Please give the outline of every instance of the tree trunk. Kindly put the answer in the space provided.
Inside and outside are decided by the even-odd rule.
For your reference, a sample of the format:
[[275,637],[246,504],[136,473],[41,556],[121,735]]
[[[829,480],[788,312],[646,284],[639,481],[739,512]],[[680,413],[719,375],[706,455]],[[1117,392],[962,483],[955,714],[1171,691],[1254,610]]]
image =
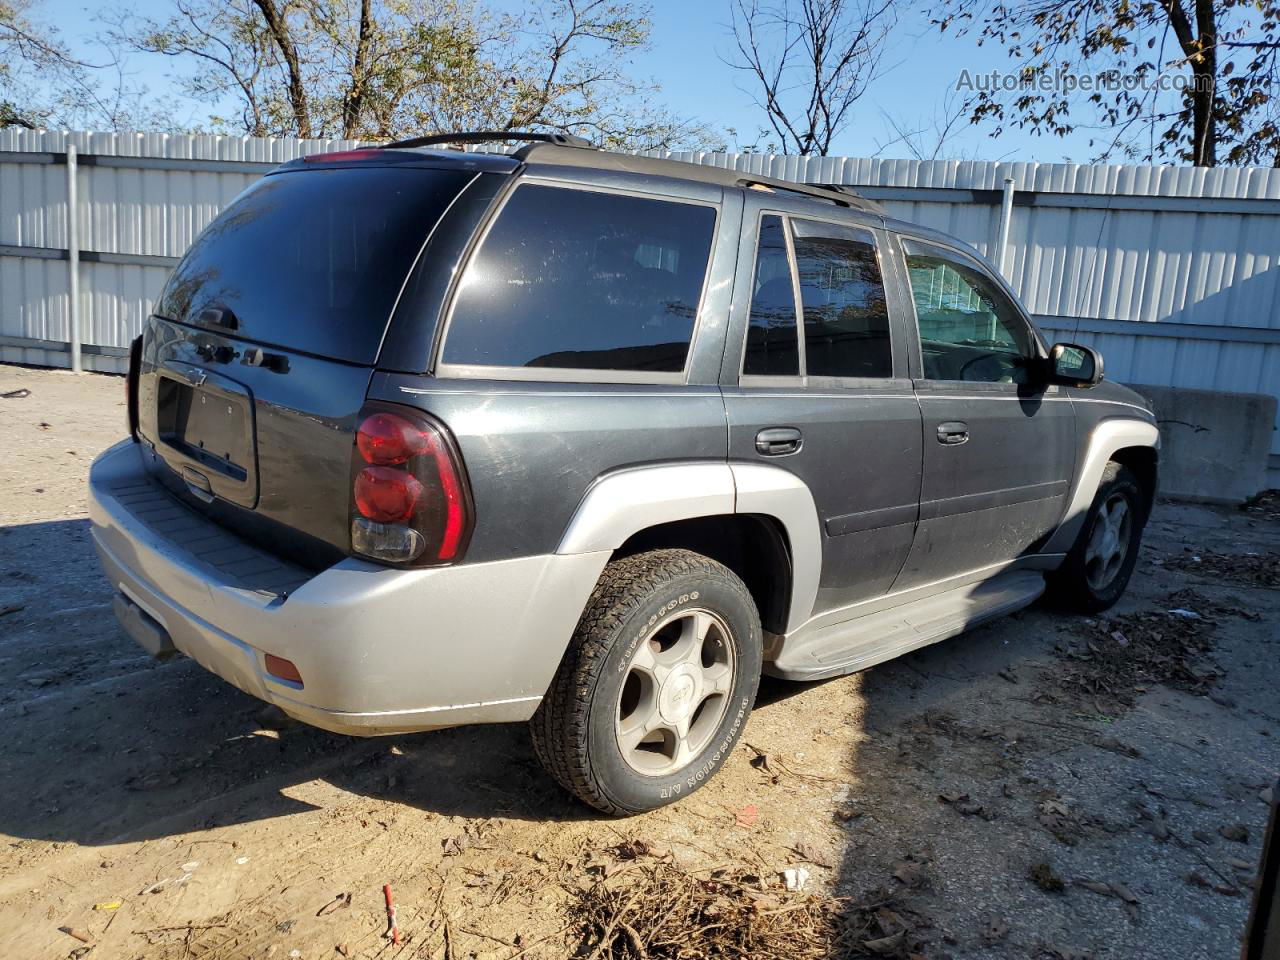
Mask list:
[[1195,130],[1198,131],[1194,163],[1198,166],[1215,166],[1217,141],[1215,107],[1218,60],[1217,53],[1218,39],[1215,4],[1210,0],[1196,0],[1197,24],[1200,48],[1199,70],[1195,73],[1205,89],[1198,89],[1195,104]]
[[255,0],[264,17],[269,30],[285,62],[288,75],[288,96],[297,127],[297,135],[301,138],[311,138],[312,134],[308,100],[303,81],[297,49],[290,35],[288,26],[273,0]]
[[371,0],[361,0],[361,14],[356,48],[353,61],[350,85],[343,104],[343,138],[351,139],[359,123],[365,91],[367,86],[366,64],[372,31]]
[[1192,163],[1196,166],[1216,166],[1217,133],[1214,109],[1216,100],[1217,46],[1216,12],[1213,0],[1195,0],[1196,23],[1193,27],[1179,0],[1161,0],[1172,28],[1181,48],[1191,67],[1194,87],[1191,92],[1193,122],[1191,144]]
[[1214,101],[1214,72],[1203,69],[1194,69],[1193,74],[1197,87],[1193,94],[1193,124],[1192,163],[1196,166],[1212,167],[1216,165],[1216,125],[1213,113]]

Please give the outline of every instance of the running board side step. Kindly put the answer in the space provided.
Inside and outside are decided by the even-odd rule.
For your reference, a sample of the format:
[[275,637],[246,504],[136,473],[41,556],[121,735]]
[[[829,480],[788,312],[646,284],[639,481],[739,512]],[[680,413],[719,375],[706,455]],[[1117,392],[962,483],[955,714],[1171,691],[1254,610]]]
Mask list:
[[1046,584],[1041,572],[1023,570],[1004,573],[986,581],[967,585],[912,602],[829,625],[810,632],[801,630],[798,635],[787,639],[777,660],[765,664],[764,673],[786,679],[805,681],[824,679],[858,671],[927,645],[955,636],[985,621],[1031,605],[1043,592]]

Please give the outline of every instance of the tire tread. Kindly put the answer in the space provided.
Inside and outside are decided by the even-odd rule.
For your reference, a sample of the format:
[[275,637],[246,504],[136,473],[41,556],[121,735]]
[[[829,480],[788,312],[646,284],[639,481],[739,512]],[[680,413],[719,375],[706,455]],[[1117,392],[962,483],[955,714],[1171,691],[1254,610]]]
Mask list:
[[595,775],[588,749],[588,729],[591,700],[600,673],[626,619],[673,578],[688,576],[717,579],[735,588],[753,611],[755,602],[740,579],[724,565],[687,549],[659,549],[609,562],[590,596],[551,686],[529,724],[536,758],[560,785],[592,807],[614,816],[638,812],[612,798]]
[[1063,565],[1047,577],[1050,599],[1063,609],[1083,614],[1096,614],[1112,606],[1124,592],[1141,544],[1142,526],[1146,519],[1140,512],[1134,517],[1138,525],[1135,542],[1131,547],[1132,555],[1125,561],[1131,572],[1124,577],[1124,585],[1112,599],[1099,598],[1088,585],[1083,560],[1091,518],[1105,491],[1118,484],[1124,483],[1132,486],[1141,494],[1143,485],[1136,475],[1122,463],[1112,460],[1105,465],[1083,526]]

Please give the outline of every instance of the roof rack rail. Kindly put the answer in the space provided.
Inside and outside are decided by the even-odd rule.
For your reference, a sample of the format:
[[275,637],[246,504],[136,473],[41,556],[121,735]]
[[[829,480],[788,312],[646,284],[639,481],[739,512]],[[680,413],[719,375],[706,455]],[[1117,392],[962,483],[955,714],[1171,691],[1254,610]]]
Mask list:
[[857,190],[850,186],[842,184],[826,184],[813,183],[805,185],[848,195],[855,197],[861,197]]
[[867,198],[849,186],[837,184],[813,184],[790,181],[782,181],[769,177],[757,177],[747,176],[739,179],[739,185],[745,187],[790,192],[827,200],[842,206],[849,207],[879,214],[885,214],[884,208],[879,204]]
[[568,134],[512,131],[472,131],[423,136],[397,141],[381,145],[380,149],[411,148],[454,143],[459,144],[510,141],[551,143],[555,145],[588,148],[593,148],[592,144],[583,138]]

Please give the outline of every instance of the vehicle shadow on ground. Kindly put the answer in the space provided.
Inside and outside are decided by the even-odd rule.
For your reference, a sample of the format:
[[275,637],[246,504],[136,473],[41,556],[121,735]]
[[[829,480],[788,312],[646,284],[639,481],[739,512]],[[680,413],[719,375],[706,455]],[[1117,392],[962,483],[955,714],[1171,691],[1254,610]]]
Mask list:
[[589,819],[594,814],[566,797],[540,769],[522,725],[475,727],[375,739],[343,737],[298,724],[181,658],[161,663],[149,658],[118,628],[110,605],[111,589],[94,556],[86,519],[0,527],[0,611],[0,679],[0,722],[7,733],[0,760],[0,833],[19,839],[98,844],[149,839],[195,829],[281,817],[313,808],[290,793],[317,779],[350,792],[409,804],[446,815],[553,820]]
[[[1199,533],[1180,515],[1174,541],[1152,529],[1125,597],[1106,614],[1112,621],[1068,613],[1047,601],[867,671],[856,679],[861,739],[848,750],[849,785],[837,811],[840,839],[833,872],[835,892],[845,897],[837,927],[851,938],[851,955],[988,957],[1093,956],[1229,956],[1245,912],[1246,887],[1237,891],[1206,865],[1226,855],[1217,839],[1222,821],[1258,814],[1255,798],[1266,770],[1259,756],[1272,731],[1229,719],[1236,700],[1253,680],[1243,673],[1265,673],[1270,631],[1228,611],[1253,605],[1225,594],[1238,588],[1162,572],[1162,555],[1218,528],[1222,520],[1203,511]],[[1153,663],[1177,658],[1174,628],[1163,625],[1171,606],[1188,605],[1206,611],[1221,600],[1211,669],[1229,685],[1217,694],[1162,684],[1158,667],[1089,655],[1109,639],[1118,651],[1137,647],[1124,634],[1144,623],[1167,639]],[[1119,895],[1098,896],[1088,882],[1101,878],[1143,890],[1141,913]],[[1193,881],[1201,869],[1227,884],[1211,894]],[[1169,838],[1145,827],[1153,816],[1173,824]],[[1238,782],[1249,787],[1238,802],[1231,792]],[[1172,592],[1191,589],[1192,597],[1174,601]],[[1252,619],[1265,623],[1265,605]]]
[[859,701],[857,740],[845,751],[849,778],[836,813],[841,835],[832,869],[833,892],[843,897],[832,937],[853,955],[930,956],[945,943],[944,956],[984,958],[1042,955],[1002,949],[998,936],[988,941],[973,911],[988,913],[996,930],[1005,876],[1026,877],[1026,837],[1014,830],[1010,841],[1000,835],[1011,830],[1008,811],[1002,806],[997,817],[991,800],[1017,808],[1027,788],[1010,765],[1010,740],[1019,738],[1002,721],[1027,708],[1058,634],[1061,614],[1044,598],[1032,606],[1004,618],[967,624],[964,632],[866,670],[854,679],[850,697]]
[[[9,527],[0,536],[0,608],[19,606],[0,622],[0,718],[8,734],[0,771],[0,832],[18,838],[89,844],[143,840],[191,830],[280,817],[314,808],[294,795],[299,787],[318,779],[350,793],[402,803],[443,815],[553,821],[591,819],[599,816],[561,792],[536,762],[524,725],[482,726],[367,740],[333,735],[292,722],[184,659],[158,664],[140,652],[116,625],[110,606],[110,586],[97,567],[84,519]],[[871,725],[891,725],[893,713],[924,710],[945,696],[950,683],[922,683],[920,677],[954,671],[957,646],[977,652],[992,673],[1011,652],[982,632],[922,651],[873,671],[862,681],[863,696],[881,706],[867,714]],[[813,686],[764,678],[757,704],[761,713],[788,709],[788,699]]]
[[[53,609],[7,625],[0,649],[10,683],[0,696],[0,721],[9,733],[0,774],[0,791],[9,801],[0,808],[0,832],[16,838],[91,844],[144,840],[193,830],[286,816],[313,808],[310,803],[291,796],[299,786],[319,779],[350,793],[407,804],[442,815],[554,821],[590,819],[599,816],[564,794],[539,767],[523,725],[481,726],[366,740],[333,735],[292,722],[185,660],[156,664],[137,657],[104,603],[77,616],[74,629],[56,629]],[[762,713],[788,709],[787,700],[808,687],[765,677],[758,708]],[[62,663],[62,672],[40,687],[27,683],[39,663]],[[119,672],[102,674],[102,660],[120,664]],[[895,697],[895,683],[884,694]]]
[[[196,830],[271,819],[315,809],[299,789],[317,779],[349,793],[402,803],[443,815],[572,821],[594,815],[565,797],[543,774],[521,725],[462,728],[398,737],[359,739],[329,734],[292,722],[188,663],[176,662],[155,669],[131,690],[102,693],[89,702],[55,694],[0,713],[10,737],[0,787],[8,802],[0,810],[0,832],[18,838],[93,844],[140,841]],[[166,718],[169,708],[181,714]]]

